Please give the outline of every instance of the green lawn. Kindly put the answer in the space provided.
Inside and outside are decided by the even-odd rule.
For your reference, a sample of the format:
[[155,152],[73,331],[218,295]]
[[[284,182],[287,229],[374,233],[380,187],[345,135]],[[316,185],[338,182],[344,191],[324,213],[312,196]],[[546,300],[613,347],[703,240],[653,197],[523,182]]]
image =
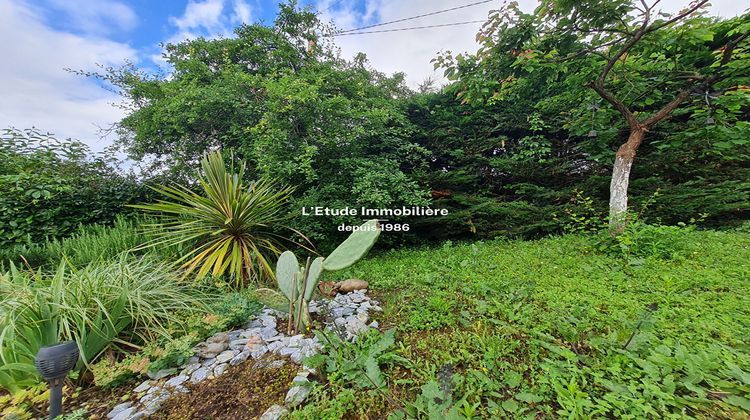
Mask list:
[[[498,241],[456,245],[447,244],[438,248],[385,252],[357,264],[336,278],[360,278],[370,281],[370,288],[385,309],[379,319],[381,329],[396,328],[396,344],[378,359],[388,382],[388,390],[358,389],[335,377],[316,390],[300,416],[383,418],[386,413],[400,413],[400,407],[425,418],[476,417],[481,418],[554,416],[576,418],[605,416],[621,418],[666,417],[719,417],[748,418],[750,403],[750,234],[684,231],[673,245],[680,251],[672,258],[625,258],[598,252],[591,237],[569,236],[533,241]],[[624,348],[640,320],[640,329]]]

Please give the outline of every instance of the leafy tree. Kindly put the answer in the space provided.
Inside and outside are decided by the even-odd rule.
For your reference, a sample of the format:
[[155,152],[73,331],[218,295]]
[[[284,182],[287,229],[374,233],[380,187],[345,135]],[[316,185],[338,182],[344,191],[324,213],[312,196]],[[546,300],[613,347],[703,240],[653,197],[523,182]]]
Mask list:
[[[149,76],[131,67],[114,70],[104,77],[118,86],[134,106],[120,124],[124,134],[120,141],[133,159],[153,161],[152,169],[166,170],[188,180],[203,153],[221,148],[246,162],[248,180],[266,174],[284,184],[297,186],[291,210],[299,215],[301,206],[356,207],[386,207],[427,203],[425,190],[409,176],[423,165],[426,152],[409,140],[414,128],[404,114],[402,102],[410,93],[401,74],[387,76],[370,69],[363,55],[350,62],[339,59],[323,36],[331,30],[320,24],[313,12],[296,9],[295,3],[283,4],[273,26],[244,25],[236,29],[234,38],[215,40],[198,39],[168,46],[165,57],[174,70],[167,79]],[[297,227],[317,241],[335,243],[331,235],[338,223],[355,223],[356,219],[340,218],[324,221],[313,218],[300,218],[295,221]]]
[[[681,117],[683,121],[698,118],[711,124],[710,132],[724,145],[745,147],[749,127],[745,122],[750,78],[747,48],[750,29],[750,14],[727,20],[703,17],[698,11],[708,2],[699,0],[674,16],[656,10],[657,3],[618,1],[563,1],[547,0],[531,14],[525,14],[513,3],[493,13],[477,37],[483,45],[476,54],[469,56],[445,54],[436,59],[436,66],[444,66],[448,76],[458,81],[458,96],[465,101],[501,101],[542,82],[572,87],[536,107],[564,110],[572,134],[585,134],[587,116],[615,126],[625,124],[623,133],[614,133],[610,140],[620,139],[610,184],[610,226],[613,232],[621,231],[627,210],[627,194],[633,160],[648,133],[671,117]],[[589,151],[596,155],[606,150],[608,143],[591,141]],[[598,104],[593,100],[592,91],[611,106],[597,116]],[[597,137],[596,130],[589,130],[589,137]]]

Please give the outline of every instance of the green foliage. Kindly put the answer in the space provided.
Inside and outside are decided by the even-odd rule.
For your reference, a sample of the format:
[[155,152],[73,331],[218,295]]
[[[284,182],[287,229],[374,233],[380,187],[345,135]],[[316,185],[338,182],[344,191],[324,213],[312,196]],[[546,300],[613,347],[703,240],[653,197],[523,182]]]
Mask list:
[[[405,396],[401,404],[415,416],[428,416],[430,411],[475,418],[610,417],[736,418],[744,415],[749,384],[750,356],[745,345],[750,338],[748,312],[749,239],[747,233],[704,231],[688,228],[673,229],[640,225],[655,237],[642,246],[638,264],[623,264],[622,253],[596,253],[591,235],[570,235],[534,241],[497,241],[385,252],[338,273],[337,278],[367,278],[385,310],[383,318],[399,328],[394,353],[407,361],[381,369],[384,375],[394,379],[389,385],[389,395]],[[373,416],[383,409],[370,401],[345,412]],[[430,322],[439,319],[437,307],[443,307],[447,322]],[[321,399],[322,408],[334,402]],[[367,401],[364,391],[354,395]],[[397,416],[397,407],[387,408]]]
[[602,234],[602,238],[597,245],[598,249],[616,256],[620,256],[627,261],[642,263],[642,259],[649,258],[672,259],[684,255],[688,246],[688,233],[696,227],[683,224],[675,226],[649,225],[638,221],[634,221],[629,223],[625,230],[619,235],[614,237]]
[[111,157],[106,155],[90,158],[91,152],[83,143],[72,140],[63,141],[33,129],[29,130],[5,129],[0,134],[0,247],[9,247],[20,244],[29,245],[49,239],[65,237],[74,232],[80,224],[99,223],[111,223],[117,214],[124,211],[124,204],[143,196],[143,190],[132,177],[121,175],[114,165]]
[[357,340],[352,343],[331,332],[317,331],[316,335],[324,345],[324,351],[320,354],[309,358],[307,362],[310,366],[324,368],[328,382],[358,389],[376,389],[386,387],[386,380],[380,368],[381,364],[392,363],[400,360],[392,350],[395,342],[395,330],[389,330],[382,334],[374,330],[370,330],[358,336]]
[[347,239],[343,242],[326,258],[319,257],[312,261],[308,258],[306,265],[301,267],[294,253],[290,251],[283,252],[278,259],[276,269],[276,277],[279,288],[289,303],[288,310],[293,320],[293,326],[296,331],[303,331],[311,326],[308,304],[316,289],[323,270],[332,271],[343,269],[352,265],[362,258],[370,250],[377,240],[381,231],[378,221],[373,219],[366,222],[353,231]]
[[264,179],[247,186],[243,180],[245,168],[243,163],[235,170],[234,163],[227,169],[220,152],[206,154],[201,162],[203,172],[197,175],[199,184],[203,192],[203,196],[181,185],[153,187],[155,191],[165,197],[154,204],[132,205],[154,215],[155,221],[145,225],[147,233],[155,238],[140,248],[172,247],[186,244],[192,248],[177,261],[185,270],[185,275],[197,270],[197,278],[201,279],[207,275],[220,276],[226,273],[230,275],[237,286],[245,285],[252,279],[261,282],[274,276],[268,260],[279,254],[279,236],[272,230],[280,228],[285,217],[282,211],[291,189],[275,189],[271,180]]
[[181,315],[203,310],[205,299],[200,293],[179,282],[170,266],[150,259],[130,260],[123,258],[104,264],[94,264],[76,269],[62,261],[54,273],[24,272],[11,265],[10,271],[0,274],[0,333],[0,385],[14,392],[39,380],[32,360],[41,346],[53,344],[60,340],[73,340],[77,342],[81,356],[80,368],[87,367],[107,350],[117,351],[124,346],[134,346],[169,334],[164,325],[170,324],[179,325],[185,321]]
[[[60,260],[64,259],[74,266],[83,266],[95,262],[110,260],[142,244],[147,239],[138,228],[139,222],[118,215],[112,227],[97,224],[79,227],[71,236],[63,239],[55,239],[29,245],[18,245],[5,249],[0,249],[0,266],[8,266],[11,262],[18,266],[44,267],[46,269],[55,269]],[[169,255],[169,249],[159,249],[160,254]]]

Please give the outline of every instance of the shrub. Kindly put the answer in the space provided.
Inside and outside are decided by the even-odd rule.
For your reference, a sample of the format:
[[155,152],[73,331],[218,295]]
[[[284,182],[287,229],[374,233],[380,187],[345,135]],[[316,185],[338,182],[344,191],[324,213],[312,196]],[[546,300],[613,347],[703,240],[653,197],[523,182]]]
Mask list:
[[694,227],[682,223],[678,226],[651,225],[638,221],[631,221],[622,233],[614,237],[602,232],[597,246],[606,253],[616,256],[620,256],[625,259],[632,262],[636,259],[654,258],[661,259],[672,259],[683,253],[686,246],[685,236],[687,232],[694,230]]
[[25,245],[17,245],[8,249],[0,250],[0,265],[8,266],[11,262],[17,265],[29,266],[34,268],[43,267],[50,269],[54,269],[60,260],[65,259],[73,266],[79,267],[95,262],[109,260],[116,257],[120,254],[136,247],[145,241],[145,237],[138,227],[138,222],[118,215],[113,226],[106,226],[97,224],[79,227],[76,233],[67,238],[48,240],[37,244]]
[[131,260],[124,258],[107,264],[93,264],[78,270],[63,261],[54,273],[46,274],[41,271],[31,272],[21,271],[11,264],[10,271],[0,275],[0,385],[14,391],[38,381],[33,359],[39,348],[63,340],[75,340],[82,356],[78,368],[89,366],[108,348],[116,352],[169,334],[165,326],[183,324],[183,314],[205,310],[206,296],[179,282],[170,266],[147,259]]
[[157,220],[153,223],[145,225],[148,232],[156,238],[143,247],[177,246],[185,244],[193,247],[178,260],[187,274],[197,269],[197,278],[202,278],[209,274],[219,276],[229,272],[237,285],[242,285],[252,278],[259,280],[273,277],[273,270],[269,262],[270,258],[279,254],[279,235],[273,232],[273,228],[279,228],[284,218],[283,205],[289,196],[291,189],[275,189],[270,180],[260,180],[247,187],[243,182],[245,167],[242,163],[236,171],[233,165],[227,168],[219,151],[205,155],[201,163],[203,172],[197,176],[204,195],[200,195],[183,186],[160,186],[153,189],[167,198],[154,204],[132,206],[153,213]]
[[69,235],[82,224],[99,223],[110,223],[116,215],[124,210],[125,203],[140,199],[144,190],[134,178],[120,174],[112,163],[112,158],[106,155],[90,158],[91,152],[84,143],[71,140],[60,141],[51,135],[32,130],[7,129],[0,132],[0,246],[6,247],[21,244],[29,244],[41,242],[48,238],[61,238]]

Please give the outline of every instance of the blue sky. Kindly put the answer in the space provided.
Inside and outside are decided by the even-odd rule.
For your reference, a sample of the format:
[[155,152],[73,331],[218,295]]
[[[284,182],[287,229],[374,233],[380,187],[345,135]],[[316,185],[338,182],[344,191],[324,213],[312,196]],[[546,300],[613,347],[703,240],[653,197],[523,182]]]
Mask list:
[[[88,71],[98,70],[98,66],[119,66],[128,60],[140,67],[153,69],[162,64],[160,44],[198,37],[232,37],[232,29],[241,23],[272,22],[278,8],[277,1],[265,0],[0,0],[0,91],[4,95],[0,105],[0,127],[28,128],[34,126],[63,138],[72,137],[84,141],[95,150],[101,150],[112,143],[115,134],[106,130],[125,115],[120,97],[104,89],[97,82],[69,73],[66,68]],[[441,50],[459,52],[476,50],[475,35],[481,24],[379,34],[338,37],[336,42],[343,57],[350,58],[363,51],[376,69],[388,73],[402,71],[407,74],[407,82],[414,87],[428,76],[440,80],[442,76],[433,70],[430,60]],[[319,11],[322,19],[344,29],[403,18],[476,2],[476,0],[302,0],[302,4]],[[494,0],[487,3],[443,14],[422,18],[390,26],[394,28],[482,20],[502,2]],[[713,0],[709,13],[729,17],[738,14],[748,7],[747,2],[738,0]],[[661,0],[664,11],[674,12],[688,4],[689,0]],[[518,0],[523,9],[530,10],[536,6],[536,0]]]

